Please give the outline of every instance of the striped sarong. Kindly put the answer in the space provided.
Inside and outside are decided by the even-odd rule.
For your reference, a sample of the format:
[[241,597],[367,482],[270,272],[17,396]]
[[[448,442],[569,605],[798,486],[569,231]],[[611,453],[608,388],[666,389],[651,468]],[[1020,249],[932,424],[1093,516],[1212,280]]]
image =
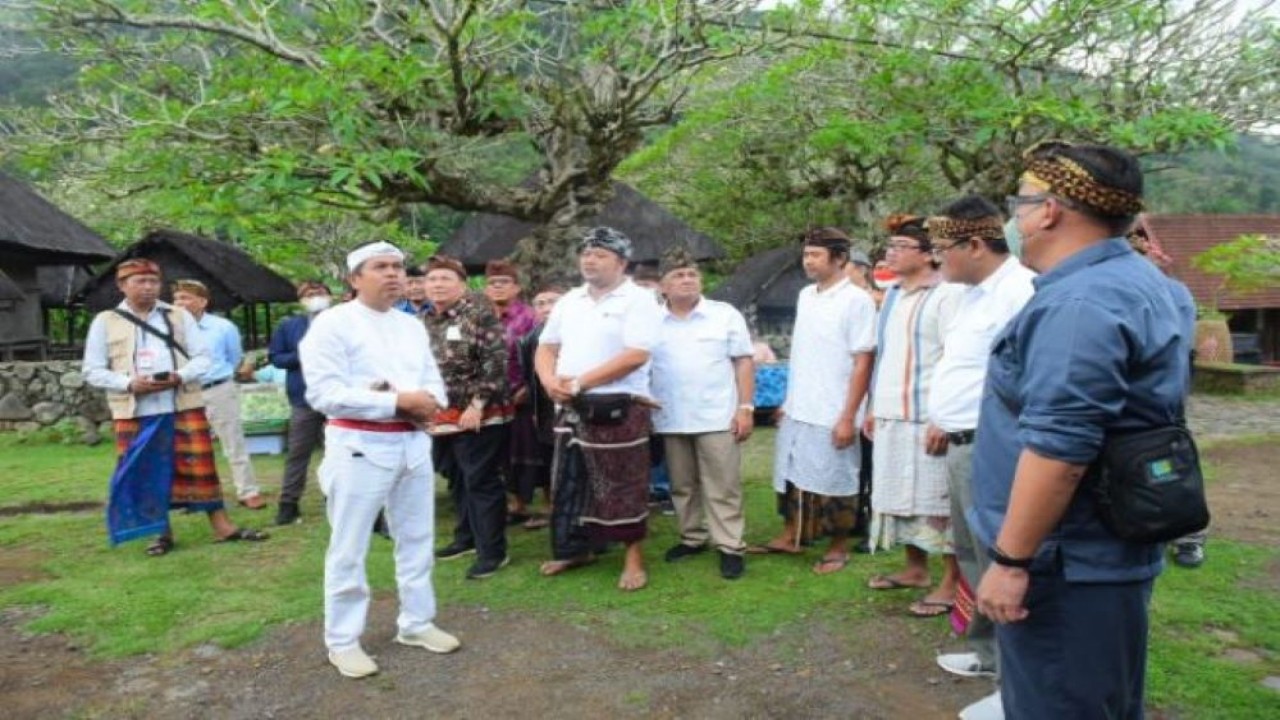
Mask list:
[[169,530],[168,511],[173,507],[195,512],[206,512],[224,508],[222,492],[215,465],[210,427],[202,407],[174,413],[114,421],[118,460],[111,482],[107,514],[108,533],[112,545],[146,536],[164,534]]

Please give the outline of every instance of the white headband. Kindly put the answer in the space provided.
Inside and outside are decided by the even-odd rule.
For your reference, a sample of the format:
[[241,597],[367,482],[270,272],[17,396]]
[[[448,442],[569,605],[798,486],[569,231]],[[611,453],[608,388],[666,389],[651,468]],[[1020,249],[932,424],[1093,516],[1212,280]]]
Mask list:
[[346,260],[348,271],[353,273],[359,265],[372,257],[388,255],[402,261],[406,258],[402,251],[390,243],[381,241],[368,244],[355,249],[348,254]]

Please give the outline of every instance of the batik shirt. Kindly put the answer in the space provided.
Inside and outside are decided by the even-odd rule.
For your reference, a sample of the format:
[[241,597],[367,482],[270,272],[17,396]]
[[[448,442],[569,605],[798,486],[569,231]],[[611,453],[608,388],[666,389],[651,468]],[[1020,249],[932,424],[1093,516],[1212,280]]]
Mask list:
[[458,418],[474,400],[484,402],[484,424],[507,422],[513,414],[507,375],[507,349],[504,338],[504,329],[487,298],[468,294],[444,311],[435,306],[424,318],[432,348],[445,381],[449,407],[442,410],[433,426],[433,432],[453,432]]

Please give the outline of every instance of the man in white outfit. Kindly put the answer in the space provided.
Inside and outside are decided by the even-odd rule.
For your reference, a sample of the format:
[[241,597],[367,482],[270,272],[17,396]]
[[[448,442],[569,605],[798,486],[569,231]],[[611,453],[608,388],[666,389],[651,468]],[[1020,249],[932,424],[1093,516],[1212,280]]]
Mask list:
[[430,577],[433,563],[434,499],[431,439],[422,429],[446,393],[423,323],[393,307],[405,290],[404,254],[393,245],[381,241],[358,248],[347,256],[349,279],[357,297],[317,317],[299,347],[309,404],[328,418],[324,458],[318,475],[321,488],[326,496],[331,535],[325,561],[325,639],[330,661],[343,676],[359,678],[376,673],[379,668],[360,646],[370,598],[365,568],[371,527],[383,507],[393,541],[400,606],[396,642],[443,654],[457,649],[460,641],[434,626],[436,603]]

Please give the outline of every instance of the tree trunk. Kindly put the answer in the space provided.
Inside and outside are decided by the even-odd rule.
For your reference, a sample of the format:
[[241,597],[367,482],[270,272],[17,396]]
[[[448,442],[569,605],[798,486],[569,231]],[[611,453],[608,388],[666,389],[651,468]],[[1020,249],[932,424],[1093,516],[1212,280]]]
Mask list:
[[577,246],[585,231],[594,225],[594,221],[613,194],[612,185],[608,182],[594,187],[575,189],[571,201],[555,213],[552,218],[518,243],[514,259],[527,277],[526,286],[533,293],[541,285],[551,283],[572,287],[580,282],[577,257]]

